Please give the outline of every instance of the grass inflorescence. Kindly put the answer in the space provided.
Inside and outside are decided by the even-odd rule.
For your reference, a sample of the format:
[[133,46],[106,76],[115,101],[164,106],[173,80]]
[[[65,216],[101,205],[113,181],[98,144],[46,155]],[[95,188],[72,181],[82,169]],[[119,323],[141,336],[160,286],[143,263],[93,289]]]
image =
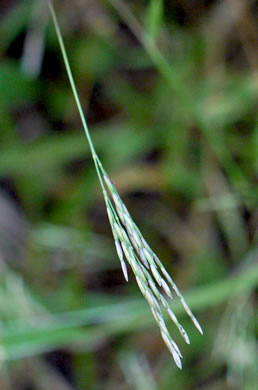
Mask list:
[[173,299],[173,295],[177,296],[180,300],[185,310],[201,334],[203,333],[200,325],[188,306],[183,296],[157,256],[152,250],[143,237],[140,231],[136,225],[105,170],[95,150],[83,112],[68,60],[62,37],[54,9],[50,0],[47,0],[55,27],[62,54],[75,99],[81,118],[87,139],[89,143],[97,174],[102,188],[108,216],[114,239],[117,252],[126,282],[128,278],[127,264],[129,264],[136,278],[137,283],[142,293],[149,304],[154,317],[160,329],[161,335],[164,341],[172,355],[177,366],[182,369],[181,359],[182,355],[177,345],[171,336],[164,321],[163,312],[165,310],[178,329],[187,344],[190,343],[189,337],[184,329],[177,319],[169,305],[168,299]]

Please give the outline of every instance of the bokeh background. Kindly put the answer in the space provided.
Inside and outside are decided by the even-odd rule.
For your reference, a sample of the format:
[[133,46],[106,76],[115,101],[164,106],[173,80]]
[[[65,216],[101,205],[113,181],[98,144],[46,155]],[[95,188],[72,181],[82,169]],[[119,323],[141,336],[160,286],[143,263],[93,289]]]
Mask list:
[[257,223],[257,193],[256,180],[258,135],[255,131],[255,103],[257,96],[257,32],[254,18],[256,1],[236,0],[109,0],[91,0],[55,1],[55,6],[82,104],[97,151],[135,221],[176,282],[204,329],[204,336],[200,336],[176,300],[172,306],[191,338],[191,346],[185,345],[172,323],[168,326],[184,355],[182,372],[176,367],[160,336],[157,327],[130,271],[128,284],[124,280],[115,249],[100,187],[66,73],[53,26],[45,1],[29,1],[1,0],[0,6],[0,390],[90,390],[94,389],[149,390],[255,390],[257,385],[255,373],[256,357],[254,291],[258,276],[255,243]]

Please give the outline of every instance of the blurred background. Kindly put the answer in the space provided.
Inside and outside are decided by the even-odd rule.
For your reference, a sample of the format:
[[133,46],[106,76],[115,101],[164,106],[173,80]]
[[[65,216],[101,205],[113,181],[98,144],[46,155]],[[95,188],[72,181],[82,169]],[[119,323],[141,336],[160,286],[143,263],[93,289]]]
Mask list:
[[256,1],[238,0],[79,0],[54,2],[80,98],[96,148],[106,169],[143,234],[176,282],[204,329],[204,336],[199,335],[176,300],[172,307],[190,336],[191,346],[186,345],[173,324],[167,323],[184,356],[182,372],[177,368],[162,340],[157,326],[131,272],[128,284],[124,281],[108,221],[101,191],[69,83],[46,2],[38,0],[0,0],[0,390],[90,390],[94,389],[149,390],[253,390],[257,389],[254,291],[258,280],[257,251],[254,246],[257,235],[257,158],[258,134],[255,130],[255,104],[257,97],[257,33],[254,17]]

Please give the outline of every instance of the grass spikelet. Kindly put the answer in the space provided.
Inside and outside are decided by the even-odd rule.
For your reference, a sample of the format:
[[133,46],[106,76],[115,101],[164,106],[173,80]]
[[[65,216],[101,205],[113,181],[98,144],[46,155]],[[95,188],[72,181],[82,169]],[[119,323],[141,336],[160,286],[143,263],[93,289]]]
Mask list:
[[186,312],[189,316],[200,333],[202,333],[202,329],[184,299],[173,280],[167,272],[159,259],[147,243],[136,225],[105,170],[95,150],[87,125],[80,102],[68,60],[62,37],[54,9],[50,0],[48,0],[48,3],[56,31],[60,47],[62,53],[68,76],[82,122],[83,126],[90,148],[98,177],[103,193],[108,216],[114,239],[117,252],[125,279],[128,281],[128,274],[126,262],[129,264],[136,278],[137,283],[142,293],[149,304],[154,317],[160,329],[161,335],[164,341],[172,355],[177,366],[181,369],[182,365],[181,360],[182,356],[178,347],[170,335],[165,323],[162,312],[165,309],[187,343],[190,343],[188,336],[171,309],[165,297],[160,291],[161,290],[165,292],[168,298],[172,298],[172,289],[179,298]]

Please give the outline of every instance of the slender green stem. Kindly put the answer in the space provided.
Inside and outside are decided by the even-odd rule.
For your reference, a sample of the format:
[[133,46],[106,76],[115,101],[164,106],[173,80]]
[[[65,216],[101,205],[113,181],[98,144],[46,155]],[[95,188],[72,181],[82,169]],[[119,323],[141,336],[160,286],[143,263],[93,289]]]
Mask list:
[[50,0],[48,0],[48,3],[53,20],[58,39],[61,50],[64,60],[65,65],[71,86],[74,96],[79,112],[84,129],[88,140],[93,157],[96,155],[96,152],[93,144],[91,138],[89,131],[84,115],[80,102],[80,101],[76,87],[74,81],[71,69],[69,63],[64,44],[60,30],[55,11],[53,6]]
[[75,84],[68,58],[64,44],[61,32],[60,31],[59,25],[54,8],[52,4],[51,0],[48,0],[48,4],[53,21],[57,36],[60,47],[64,61],[69,80],[71,85],[72,90],[76,103],[80,116],[83,126],[90,148],[96,169],[97,173],[102,189],[104,193],[106,192],[102,177],[100,170],[103,170],[103,168],[99,158],[97,154],[93,143],[91,137],[85,117],[83,111]]

